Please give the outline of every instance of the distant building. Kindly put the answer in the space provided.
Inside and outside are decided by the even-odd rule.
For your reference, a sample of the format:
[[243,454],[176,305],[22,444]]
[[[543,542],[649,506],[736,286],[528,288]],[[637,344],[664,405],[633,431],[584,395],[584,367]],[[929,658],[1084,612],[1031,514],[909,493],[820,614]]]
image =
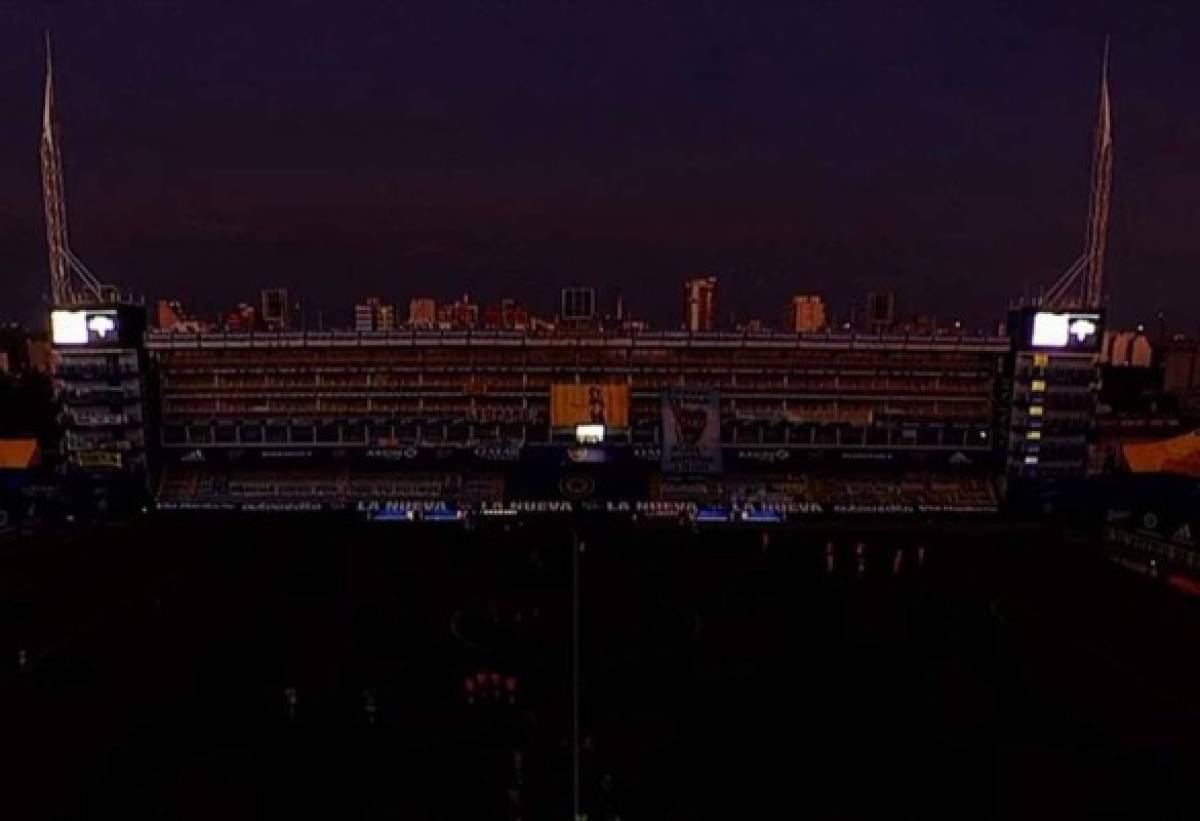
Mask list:
[[48,339],[30,337],[27,342],[27,357],[30,370],[42,373],[50,372],[52,356],[52,347]]
[[14,323],[0,328],[0,354],[5,364],[0,369],[10,373],[39,372],[44,373],[49,371],[51,362],[51,349],[49,341],[42,334],[32,334],[20,325]]
[[1176,400],[1180,409],[1192,413],[1200,413],[1200,344],[1197,340],[1178,337],[1164,344],[1162,353],[1163,369],[1163,392]]
[[493,303],[490,303],[483,308],[481,318],[481,327],[492,330],[523,330],[529,327],[529,314],[515,299],[505,298]]
[[419,297],[410,299],[408,324],[414,328],[432,328],[436,326],[438,318],[438,307],[435,299],[426,297]]
[[821,297],[817,295],[804,295],[798,294],[793,296],[789,312],[789,319],[785,327],[795,333],[811,333],[823,331],[827,325],[827,319],[825,306]]
[[288,290],[284,288],[272,288],[261,290],[261,319],[264,326],[269,330],[286,330],[292,327],[291,307]]
[[479,322],[479,306],[471,302],[468,294],[464,294],[462,298],[453,302],[440,305],[437,309],[437,326],[444,329],[465,330],[475,328]]
[[896,300],[894,291],[874,291],[867,294],[865,325],[867,330],[873,333],[885,333],[891,330],[896,320]]
[[22,370],[24,353],[28,334],[24,328],[14,323],[5,327],[0,327],[0,373],[16,372]]
[[235,309],[224,316],[221,323],[223,330],[230,332],[251,332],[256,330],[258,326],[258,316],[255,307],[246,303],[240,303]]
[[570,325],[585,324],[595,322],[597,318],[596,301],[594,288],[581,286],[563,287],[560,296],[560,317],[563,322]]
[[684,328],[692,332],[711,331],[715,329],[716,301],[716,292],[717,278],[713,276],[690,279],[685,283],[684,296]]
[[394,330],[396,326],[395,308],[392,304],[384,302],[380,299],[375,297],[370,297],[363,302],[357,303],[355,307],[355,315],[354,330],[359,331],[387,331]]
[[554,333],[557,329],[556,319],[541,317],[534,314],[529,314],[529,329],[531,333],[544,335]]
[[201,333],[211,329],[211,323],[196,319],[187,312],[180,301],[175,300],[159,299],[156,305],[154,320],[154,325],[158,330],[185,333]]
[[758,318],[751,318],[737,326],[737,330],[746,333],[756,334],[769,333],[771,330],[769,325],[765,320]]
[[1152,345],[1141,328],[1133,331],[1107,332],[1105,336],[1100,358],[1101,364],[1119,367],[1127,367],[1150,368],[1152,361]]

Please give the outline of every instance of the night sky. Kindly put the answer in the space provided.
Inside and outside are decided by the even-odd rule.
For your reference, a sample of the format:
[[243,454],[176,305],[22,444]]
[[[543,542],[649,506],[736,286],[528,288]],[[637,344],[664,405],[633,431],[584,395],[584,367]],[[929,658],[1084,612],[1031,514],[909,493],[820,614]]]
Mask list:
[[1082,251],[1093,120],[1104,34],[1111,31],[1115,169],[1108,284],[1118,321],[1148,318],[1164,306],[1172,325],[1194,327],[1200,314],[1200,4],[1193,2],[913,2],[663,3],[433,2],[426,3],[0,2],[0,319],[37,320],[47,286],[37,153],[43,73],[42,30],[53,29],[72,247],[100,277],[153,297],[175,295],[202,313],[255,296],[260,285],[289,284],[332,322],[349,323],[353,299],[375,292],[406,306],[410,295],[517,296],[550,313],[559,284],[595,283],[605,299],[620,287],[632,312],[677,323],[682,278],[711,271],[720,277],[720,313],[775,318],[791,292],[820,291],[838,314],[870,287],[893,287],[901,293],[900,311],[998,319],[1008,298],[1045,286]]

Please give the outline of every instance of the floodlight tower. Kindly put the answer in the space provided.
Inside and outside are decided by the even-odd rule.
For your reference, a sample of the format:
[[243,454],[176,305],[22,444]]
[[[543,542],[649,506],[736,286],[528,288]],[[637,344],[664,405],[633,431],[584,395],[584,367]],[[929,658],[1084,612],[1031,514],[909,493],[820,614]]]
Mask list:
[[1104,269],[1111,196],[1113,160],[1112,125],[1108,78],[1108,63],[1109,45],[1106,39],[1102,64],[1100,89],[1096,119],[1090,187],[1090,200],[1086,227],[1084,252],[1042,297],[1042,305],[1049,309],[1099,309],[1103,301]]
[[45,217],[49,257],[50,291],[52,304],[61,306],[104,301],[108,291],[70,250],[67,225],[60,142],[60,128],[56,116],[50,38],[46,33],[46,71],[40,152]]

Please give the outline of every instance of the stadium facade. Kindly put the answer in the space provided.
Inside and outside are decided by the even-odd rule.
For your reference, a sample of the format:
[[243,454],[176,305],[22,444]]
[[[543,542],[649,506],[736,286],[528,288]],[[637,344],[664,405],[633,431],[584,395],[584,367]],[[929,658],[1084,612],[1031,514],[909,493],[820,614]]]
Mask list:
[[[1004,467],[1001,429],[1013,350],[1009,337],[680,333],[651,333],[629,336],[411,331],[374,333],[147,334],[145,344],[159,390],[155,444],[161,465],[160,500],[169,505],[196,502],[327,500],[345,503],[454,495],[475,503],[501,498],[756,499],[778,502],[855,503],[902,506],[940,482],[963,482],[973,504],[994,509],[992,481]],[[844,477],[862,487],[828,485],[828,477]]]

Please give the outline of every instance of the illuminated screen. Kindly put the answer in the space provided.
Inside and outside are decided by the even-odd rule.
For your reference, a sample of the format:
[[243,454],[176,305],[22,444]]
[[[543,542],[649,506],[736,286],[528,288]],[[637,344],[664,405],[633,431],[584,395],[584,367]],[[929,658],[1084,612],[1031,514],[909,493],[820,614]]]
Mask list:
[[57,344],[86,344],[88,340],[87,316],[85,311],[71,311],[55,310],[51,314],[52,343]]
[[115,310],[53,310],[51,314],[52,342],[57,345],[80,345],[114,343],[118,340],[118,318]]
[[1069,315],[1040,312],[1034,316],[1032,343],[1037,346],[1054,347],[1065,347],[1069,339]]
[[1055,313],[1042,311],[1034,315],[1030,340],[1032,345],[1036,347],[1067,349],[1088,349],[1096,347],[1099,337],[1100,318],[1098,314],[1090,313]]

